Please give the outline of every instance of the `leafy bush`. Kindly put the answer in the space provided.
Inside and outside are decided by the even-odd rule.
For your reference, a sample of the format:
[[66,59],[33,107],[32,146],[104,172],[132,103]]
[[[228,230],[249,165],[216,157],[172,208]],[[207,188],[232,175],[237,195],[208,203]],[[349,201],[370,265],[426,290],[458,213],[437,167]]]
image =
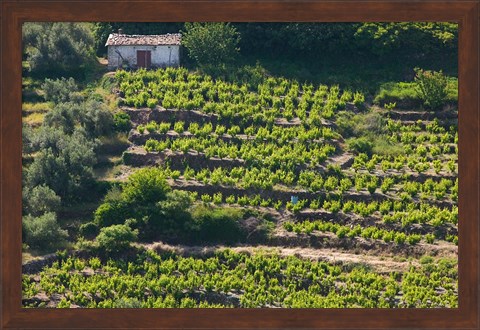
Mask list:
[[113,308],[142,308],[143,305],[141,301],[135,298],[118,298],[120,299],[116,299],[113,303]]
[[423,101],[425,106],[435,110],[440,108],[444,105],[447,100],[448,93],[447,92],[448,81],[446,76],[444,75],[442,71],[432,71],[424,70],[419,68],[415,68],[415,74],[416,72],[415,80],[417,88],[417,92]]
[[394,238],[394,241],[398,244],[404,244],[407,238],[406,234],[399,232],[398,234],[397,232]]
[[353,99],[353,102],[357,107],[362,106],[365,100],[365,98],[363,94],[359,92],[355,92]]
[[178,133],[179,133],[179,134],[184,132],[184,122],[182,121],[176,121],[174,125],[174,131]]
[[435,240],[435,235],[431,233],[427,234],[426,233],[425,238],[426,242],[430,244],[433,244]]
[[62,198],[62,202],[71,201],[77,199],[90,188],[93,183],[93,166],[96,161],[93,142],[87,140],[82,132],[78,131],[71,135],[64,134],[60,131],[50,128],[42,128],[36,135],[31,143],[31,149],[39,152],[26,172],[26,187],[32,187],[43,185],[47,186]]
[[239,34],[233,26],[227,23],[216,23],[212,22],[206,23],[185,23],[185,30],[182,37],[182,43],[188,51],[189,57],[196,61],[198,65],[208,70],[220,69],[235,60],[239,50],[238,45],[240,38]]
[[417,244],[421,239],[421,235],[416,234],[412,234],[407,237],[407,240],[408,244],[413,245]]
[[102,135],[107,135],[111,133],[113,125],[113,118],[111,113],[103,103],[94,100],[90,100],[82,103],[62,103],[58,104],[50,111],[46,115],[43,124],[46,127],[51,127],[63,130],[65,134],[71,135],[74,131],[79,131],[78,126],[82,126],[85,137],[92,140]]
[[39,75],[54,74],[58,76],[75,76],[79,78],[85,78],[86,74],[92,70],[95,59],[93,48],[94,42],[89,30],[81,23],[73,23],[57,22],[55,23],[48,22],[44,23],[26,23],[23,27],[23,42],[29,68],[32,73]]
[[44,93],[44,99],[47,101],[51,101],[56,104],[60,103],[73,102],[79,103],[83,98],[78,92],[79,88],[74,79],[70,78],[67,79],[63,77],[59,79],[45,79],[45,80],[41,87]]
[[105,104],[94,100],[90,100],[83,104],[82,111],[80,116],[79,121],[85,130],[88,138],[95,138],[101,136],[109,135],[111,132],[114,124],[114,120],[112,114],[108,109]]
[[109,202],[106,202],[100,205],[97,209],[94,214],[94,223],[100,227],[104,227],[109,226],[115,224],[122,224],[127,217],[131,214],[131,209],[128,204],[122,201],[113,201]]
[[22,198],[23,204],[23,213],[28,214],[34,216],[39,216],[49,212],[55,212],[59,210],[61,203],[60,197],[56,195],[54,191],[48,187],[44,185],[40,185],[29,190],[27,186],[23,190],[23,194]]
[[138,230],[133,230],[127,225],[112,225],[112,226],[101,228],[99,234],[96,238],[99,248],[100,248],[107,252],[120,252],[130,246],[130,243],[134,242],[137,238],[138,234]]
[[154,109],[158,103],[158,100],[154,98],[149,98],[146,103],[147,107],[151,109]]
[[372,154],[373,144],[368,138],[364,137],[359,137],[361,138],[352,138],[348,140],[347,141],[347,145],[349,150],[359,153],[363,153],[369,155],[369,156]]
[[152,168],[145,168],[131,175],[121,189],[115,187],[107,193],[103,204],[98,207],[94,215],[94,223],[100,227],[104,227],[119,224],[128,224],[133,229],[138,229],[139,238],[145,239],[170,238],[185,237],[184,224],[190,222],[191,217],[188,210],[194,199],[190,192],[176,190],[172,191],[166,182],[163,170]]
[[99,228],[97,224],[93,222],[87,222],[89,223],[82,224],[79,228],[80,234],[87,238],[93,238],[99,234]]
[[118,112],[114,114],[113,119],[114,129],[119,132],[127,132],[131,129],[130,117],[127,113],[123,112]]
[[57,248],[64,243],[68,236],[67,231],[62,229],[58,224],[56,214],[52,212],[48,212],[38,217],[28,215],[23,217],[23,231],[24,237],[23,242],[27,244],[32,248],[44,250]]
[[[156,204],[159,215],[151,218],[148,224],[151,228],[153,228],[157,234],[166,235],[173,237],[184,237],[184,224],[191,222],[191,216],[188,210],[191,206],[194,200],[194,199],[190,192],[177,190],[173,190],[166,194],[166,199],[161,201]],[[141,234],[145,236],[145,233]]]
[[239,209],[227,207],[223,208],[209,205],[197,205],[192,211],[192,222],[189,229],[191,230],[193,240],[209,243],[218,243],[216,242],[231,243],[239,241],[245,238],[245,236],[239,225],[239,221],[243,218],[243,211]]
[[143,168],[132,174],[124,185],[122,195],[124,200],[129,203],[143,205],[157,202],[166,199],[166,195],[171,189],[166,180],[163,170],[159,168],[151,167],[153,168]]
[[62,103],[58,104],[50,111],[45,115],[43,123],[43,127],[49,127],[54,128],[60,130],[69,135],[73,134],[78,123],[79,115],[83,113],[80,104],[71,103],[71,102],[69,103]]

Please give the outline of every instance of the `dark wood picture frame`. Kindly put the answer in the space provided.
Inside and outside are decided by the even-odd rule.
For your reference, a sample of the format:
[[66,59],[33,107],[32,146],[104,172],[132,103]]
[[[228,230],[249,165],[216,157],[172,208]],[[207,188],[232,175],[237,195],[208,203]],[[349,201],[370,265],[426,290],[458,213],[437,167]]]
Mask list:
[[[1,4],[1,174],[0,178],[1,224],[1,328],[78,328],[248,328],[422,328],[479,329],[479,321],[479,155],[480,136],[479,123],[479,32],[480,0],[422,1],[319,1],[269,0],[263,1],[241,0],[225,1],[203,0],[157,0],[88,0],[84,1],[74,0],[3,0]],[[459,23],[459,171],[459,308],[451,309],[291,309],[287,311],[280,309],[41,309],[21,309],[21,188],[22,150],[21,81],[22,23],[29,21],[247,21],[270,22],[289,21],[334,22],[375,21],[450,21]]]

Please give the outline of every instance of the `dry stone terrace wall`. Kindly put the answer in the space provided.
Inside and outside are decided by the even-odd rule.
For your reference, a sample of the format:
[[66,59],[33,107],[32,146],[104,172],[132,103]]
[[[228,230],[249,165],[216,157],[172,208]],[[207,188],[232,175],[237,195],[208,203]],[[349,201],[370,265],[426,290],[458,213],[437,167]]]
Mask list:
[[429,224],[418,224],[414,223],[404,227],[399,223],[387,223],[383,222],[381,216],[377,214],[372,214],[374,215],[364,217],[351,213],[345,213],[342,211],[335,213],[323,210],[303,210],[292,215],[293,218],[300,222],[314,219],[318,220],[333,221],[337,224],[355,226],[355,225],[368,226],[375,226],[381,229],[401,231],[410,234],[419,234],[424,235],[435,231],[439,236],[444,237],[448,234],[451,235],[458,235],[458,229],[451,224],[444,224],[436,227]]
[[[171,130],[166,133],[159,133],[155,132],[151,133],[147,132],[143,132],[143,134],[135,130],[131,130],[128,137],[129,141],[136,145],[143,145],[150,139],[158,140],[160,141],[168,139],[187,138],[195,138],[194,135],[187,131],[180,133]],[[239,134],[232,136],[228,134],[224,134],[220,136],[215,135],[211,134],[210,136],[223,141],[237,144],[241,144],[245,141],[251,140],[255,140],[255,136],[248,136],[245,134]],[[328,140],[328,143],[333,146],[338,150],[341,148],[340,141],[336,140]],[[327,142],[326,140],[322,139],[311,140],[310,143],[323,143]],[[299,139],[292,139],[292,143],[295,143]]]
[[365,239],[360,237],[350,238],[346,237],[340,238],[330,233],[316,233],[310,234],[301,234],[285,233],[281,235],[276,235],[271,237],[267,244],[273,246],[296,247],[308,247],[320,249],[325,248],[340,248],[354,253],[363,254],[378,254],[380,250],[382,255],[405,257],[420,257],[424,255],[428,252],[431,255],[436,255],[441,253],[445,253],[445,247],[423,244],[412,245],[396,244],[392,242],[386,243],[380,240],[370,239]]
[[[183,170],[187,161],[191,161],[188,167],[198,170],[205,168],[212,170],[219,166],[228,169],[239,166],[245,166],[244,161],[240,159],[234,159],[225,158],[223,159],[212,157],[208,159],[201,153],[192,152],[186,153],[168,151],[162,152],[147,152],[142,148],[132,147],[124,152],[124,158],[125,164],[130,166],[139,167],[164,164],[167,159],[170,167],[175,170]],[[443,179],[455,180],[458,176],[454,175],[430,173],[416,173],[411,171],[406,174],[406,178],[411,181],[422,183],[429,179],[436,181]],[[371,172],[359,170],[358,173],[362,173],[375,175],[381,178],[393,175],[405,175],[405,173],[393,170],[388,170],[387,172],[379,171]],[[327,159],[326,164],[340,165],[340,169],[348,169],[353,161],[351,156],[343,162],[336,162],[336,157]],[[326,170],[325,167],[320,165],[317,169],[321,174]],[[297,172],[307,168],[306,166],[298,166]]]
[[407,111],[409,110],[402,111],[398,111],[390,110],[388,113],[388,117],[395,120],[408,121],[413,121],[415,122],[419,120],[424,121],[432,121],[436,119],[443,121],[455,121],[458,117],[458,113],[455,111],[439,111],[435,112],[421,111]]
[[217,124],[219,121],[218,116],[213,114],[207,114],[194,110],[183,110],[167,109],[156,107],[155,109],[143,108],[139,109],[131,108],[122,108],[122,111],[126,112],[130,117],[130,119],[135,127],[141,124],[146,124],[151,121],[161,122],[183,121],[187,124],[194,122],[199,123],[208,123]]
[[[147,108],[132,108],[124,107],[120,109],[128,114],[133,125],[135,128],[139,125],[144,125],[151,121],[162,122],[183,121],[187,125],[193,122],[201,124],[206,123],[210,123],[214,125],[220,124],[225,125],[242,125],[249,126],[255,123],[252,118],[246,118],[234,117],[229,119],[225,118],[221,119],[217,114],[207,114],[197,110],[173,109],[166,109],[158,106],[153,109]],[[297,126],[301,125],[301,120],[298,118],[293,118],[291,121],[284,118],[275,118],[275,125],[287,127],[292,126]],[[326,127],[335,127],[335,124],[328,120],[322,119],[322,125]]]
[[[296,196],[300,199],[314,200],[320,198],[325,198],[328,194],[325,192],[310,192],[303,190],[269,190],[250,188],[246,189],[228,186],[218,185],[208,185],[193,181],[175,181],[171,182],[174,188],[189,191],[196,192],[201,195],[203,194],[207,194],[211,195],[215,193],[221,192],[223,196],[227,196],[231,195],[240,196],[248,195],[249,196],[260,195],[261,198],[266,199],[289,201],[292,195]],[[371,202],[375,201],[380,202],[387,200],[392,200],[392,197],[385,194],[376,192],[372,194],[365,192],[360,192],[348,191],[343,194],[343,199],[355,202]],[[451,208],[454,204],[449,201],[431,201],[430,204],[443,208]]]

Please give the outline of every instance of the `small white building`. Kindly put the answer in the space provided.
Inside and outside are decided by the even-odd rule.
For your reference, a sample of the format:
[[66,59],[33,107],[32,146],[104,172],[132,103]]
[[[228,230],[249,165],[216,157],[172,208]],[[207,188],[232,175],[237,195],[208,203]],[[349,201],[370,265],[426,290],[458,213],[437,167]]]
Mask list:
[[123,34],[120,29],[118,33],[110,34],[107,40],[106,45],[108,49],[108,68],[113,69],[121,67],[140,68],[179,66],[180,62],[180,56],[181,34],[147,35],[129,35]]

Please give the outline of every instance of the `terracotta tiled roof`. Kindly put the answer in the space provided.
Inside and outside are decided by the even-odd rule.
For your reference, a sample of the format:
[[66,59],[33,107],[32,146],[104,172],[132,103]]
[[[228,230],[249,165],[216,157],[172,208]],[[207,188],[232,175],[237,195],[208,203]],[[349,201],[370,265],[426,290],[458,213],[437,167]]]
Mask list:
[[113,33],[115,34],[110,34],[105,45],[106,46],[116,46],[139,45],[147,45],[151,46],[164,45],[181,45],[181,34],[177,33],[177,34],[151,35],[131,35],[121,34]]

